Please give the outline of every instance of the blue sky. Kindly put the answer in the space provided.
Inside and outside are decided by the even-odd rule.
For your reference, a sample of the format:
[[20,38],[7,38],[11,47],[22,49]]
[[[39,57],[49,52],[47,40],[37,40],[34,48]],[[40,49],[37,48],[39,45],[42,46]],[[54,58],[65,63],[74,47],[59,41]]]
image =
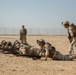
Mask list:
[[63,28],[63,25],[62,27],[61,22],[67,20],[71,23],[74,22],[72,23],[76,24],[76,0],[0,0],[0,27],[17,27],[19,28],[24,24],[26,28]]

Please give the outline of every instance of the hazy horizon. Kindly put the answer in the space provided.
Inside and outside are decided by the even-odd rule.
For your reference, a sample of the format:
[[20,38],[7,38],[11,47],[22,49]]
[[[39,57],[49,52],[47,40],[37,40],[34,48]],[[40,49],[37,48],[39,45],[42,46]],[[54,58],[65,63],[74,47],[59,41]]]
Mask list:
[[25,25],[26,28],[63,28],[63,25],[62,27],[61,22],[67,20],[71,23],[74,22],[72,23],[76,24],[76,15],[75,17],[76,9],[76,0],[0,0],[0,27],[12,27],[19,28],[23,25]]
[[40,33],[43,34],[45,33],[50,34],[63,34],[63,33],[67,34],[66,31],[66,30],[61,24],[61,22],[68,20],[71,24],[72,23],[76,24],[76,0],[0,0],[0,33],[6,33],[8,34],[13,33],[17,33],[18,35],[19,31],[19,30],[23,24],[24,25],[26,26],[24,27],[28,29],[28,34]]
[[[67,35],[67,31],[66,30],[62,28],[63,29],[59,28],[26,28],[27,30],[27,35]],[[12,27],[14,28],[10,27],[9,28],[7,27],[0,27],[0,34],[11,35],[19,35],[20,29],[21,28],[16,28]]]

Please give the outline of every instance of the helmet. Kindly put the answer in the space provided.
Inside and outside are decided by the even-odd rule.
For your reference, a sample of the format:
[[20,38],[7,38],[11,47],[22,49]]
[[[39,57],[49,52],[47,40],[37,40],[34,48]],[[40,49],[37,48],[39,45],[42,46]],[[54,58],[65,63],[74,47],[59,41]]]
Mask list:
[[21,26],[24,27],[24,25]]
[[7,43],[8,46],[12,46],[12,44],[10,41],[8,42]]
[[62,25],[64,25],[65,27],[66,24],[69,25],[69,22],[67,21],[63,22],[62,21]]
[[37,39],[37,44],[41,44],[45,45],[45,41],[42,39],[38,40]]
[[1,44],[7,45],[5,44],[8,43],[4,40],[2,40]]

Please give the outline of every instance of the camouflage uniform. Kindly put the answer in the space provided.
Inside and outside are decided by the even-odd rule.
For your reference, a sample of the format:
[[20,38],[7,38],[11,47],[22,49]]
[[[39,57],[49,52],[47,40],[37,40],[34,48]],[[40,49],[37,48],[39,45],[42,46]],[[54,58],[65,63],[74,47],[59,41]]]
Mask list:
[[22,55],[33,56],[31,57],[40,56],[39,53],[40,53],[40,49],[30,45],[27,45],[21,44],[19,49],[19,53]]
[[54,60],[73,60],[76,56],[74,55],[64,55],[60,53],[60,52],[55,50],[53,47],[46,43],[43,50],[45,49],[45,54],[43,54],[49,57],[52,56],[50,57]]
[[54,47],[49,44],[51,43],[44,43],[46,44],[42,47],[44,48],[40,48],[40,54],[38,55],[44,56],[48,56],[46,57],[50,56],[48,57],[53,57],[54,51],[55,51]]
[[[68,32],[70,35],[71,37],[72,35],[75,36],[72,40],[70,44],[70,48],[69,49],[71,54],[73,51],[73,46],[76,45],[76,28],[74,28],[71,24],[68,28]],[[75,34],[74,35],[74,33],[75,33]]]
[[55,51],[57,52],[54,52],[53,60],[71,60],[76,59],[76,55],[64,55],[59,52],[60,51]]
[[[40,49],[43,50],[40,52],[41,53],[41,55],[44,55],[46,57],[48,56],[48,57],[51,57],[53,60],[72,60],[76,58],[76,55],[63,55],[63,54],[61,54],[59,51],[56,51],[55,47],[52,46],[51,45],[50,43],[45,43],[45,45],[43,46],[43,48]],[[42,52],[43,51],[43,52]]]
[[20,31],[20,37],[21,43],[27,44],[26,38],[27,32],[27,31],[24,27],[23,25],[22,28]]
[[[44,47],[42,48],[40,48],[40,49],[30,45],[20,44],[21,45],[16,44],[15,46],[17,46],[18,45],[19,49],[18,51],[19,55],[25,55],[29,57],[36,57],[38,59],[40,59],[43,55],[43,57],[47,57],[47,56],[52,58],[54,60],[72,60],[76,58],[76,55],[64,55],[57,51],[56,51],[55,47],[51,46],[51,44],[49,43],[45,43]],[[20,47],[19,48],[19,46],[20,46]],[[34,59],[35,59],[36,58],[34,58]]]
[[[74,54],[73,50],[73,46],[76,45],[76,26],[73,24],[71,24],[70,26],[68,21],[64,21],[66,22],[63,22],[63,26],[64,25],[68,24],[69,25],[67,29],[69,35],[70,41],[70,45],[69,50],[71,54],[73,52]],[[73,38],[71,37],[74,36]]]

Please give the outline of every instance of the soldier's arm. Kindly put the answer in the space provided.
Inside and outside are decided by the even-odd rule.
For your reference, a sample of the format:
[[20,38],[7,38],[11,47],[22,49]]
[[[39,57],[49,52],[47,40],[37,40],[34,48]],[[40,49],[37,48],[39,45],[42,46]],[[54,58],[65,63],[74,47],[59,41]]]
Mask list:
[[20,39],[21,41],[22,34],[21,33],[21,29],[20,31]]
[[46,50],[45,55],[45,60],[47,60],[49,53],[49,49],[48,45],[45,45],[45,52]]
[[68,38],[71,43],[72,41],[72,39],[70,33],[68,33]]
[[26,28],[24,29],[25,35],[27,35],[27,29]]
[[26,30],[26,36],[27,34],[27,28]]

